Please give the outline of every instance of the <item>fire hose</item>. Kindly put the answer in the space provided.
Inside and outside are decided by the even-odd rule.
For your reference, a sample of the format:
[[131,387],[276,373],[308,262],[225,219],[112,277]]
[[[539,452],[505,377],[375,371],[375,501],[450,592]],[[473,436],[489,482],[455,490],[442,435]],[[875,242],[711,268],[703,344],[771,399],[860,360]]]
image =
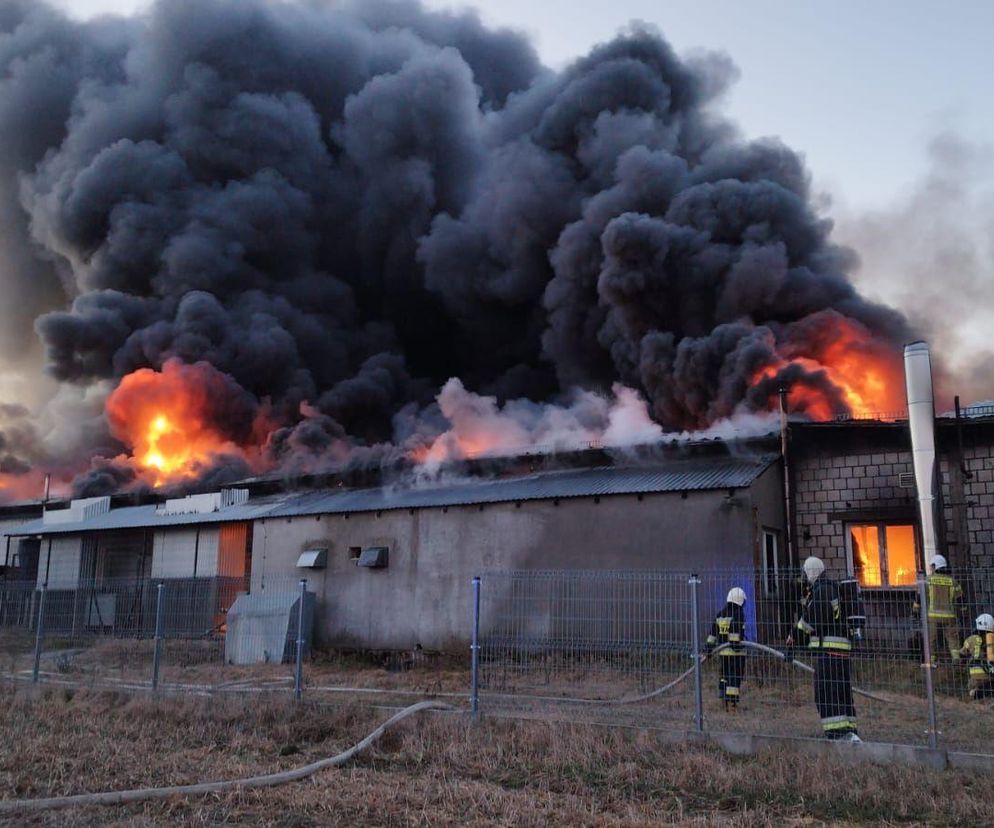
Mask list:
[[[588,704],[632,704],[647,701],[662,695],[678,685],[692,675],[695,671],[696,665],[689,668],[667,684],[648,693],[634,697],[626,697],[618,699],[587,699],[564,697],[540,697],[555,700]],[[745,641],[738,645],[769,654],[782,661],[788,660],[784,653],[766,645],[753,642]],[[853,686],[853,692],[868,699],[880,702],[889,703],[888,699],[884,697],[863,689]],[[814,668],[794,658],[790,658],[789,663],[795,667],[809,673],[815,673]],[[708,655],[703,656],[702,665],[710,657],[732,646],[727,643],[718,646]]]
[[295,769],[269,774],[237,779],[174,786],[91,793],[49,798],[0,801],[0,815],[40,811],[83,806],[128,804],[180,796],[192,796],[236,790],[244,790],[274,786],[302,780],[322,770],[343,765],[377,741],[386,731],[405,719],[417,713],[428,710],[445,711],[455,710],[452,706],[429,700],[413,704],[398,712],[350,748],[334,756],[322,759]]
[[[236,790],[244,790],[274,786],[302,780],[322,770],[343,765],[374,743],[389,729],[410,716],[426,710],[449,711],[456,709],[450,705],[430,700],[408,706],[390,718],[352,747],[336,755],[287,771],[238,779],[184,785],[113,791],[37,799],[0,801],[0,815],[87,806],[129,804],[178,796],[192,796]],[[640,696],[611,700],[577,699],[556,696],[558,701],[604,704],[631,704],[646,701],[662,695],[688,678],[697,669],[695,664],[666,685]],[[775,649],[755,642],[740,642],[741,646],[766,653],[786,661],[788,656]],[[886,698],[853,686],[853,692],[875,701],[888,702]],[[790,664],[806,672],[814,674],[814,668],[791,657]],[[702,658],[701,663],[730,646],[723,643]]]

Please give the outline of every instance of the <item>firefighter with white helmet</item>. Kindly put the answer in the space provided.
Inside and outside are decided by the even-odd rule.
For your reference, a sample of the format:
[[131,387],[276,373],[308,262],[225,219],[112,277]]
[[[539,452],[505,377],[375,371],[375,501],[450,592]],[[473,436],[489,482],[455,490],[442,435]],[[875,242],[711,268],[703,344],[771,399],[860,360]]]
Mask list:
[[[943,555],[935,555],[932,561],[932,570],[927,577],[927,621],[933,662],[937,662],[939,653],[944,649],[940,645],[940,637],[945,650],[953,661],[959,661],[961,652],[959,627],[956,604],[962,595],[962,589],[950,573],[947,560]],[[915,610],[919,610],[917,600],[914,606]]]
[[736,710],[741,696],[741,685],[744,674],[745,660],[745,648],[741,645],[745,638],[745,625],[744,606],[746,602],[746,593],[741,587],[733,587],[727,594],[725,606],[715,618],[709,635],[706,642],[706,651],[709,655],[718,645],[729,645],[720,650],[721,677],[719,683],[719,697],[724,703],[726,709]]
[[971,698],[994,698],[994,616],[986,612],[976,618],[974,631],[966,640],[959,654],[968,659],[969,680],[969,693]]
[[[852,646],[849,636],[848,622],[838,584],[824,575],[825,565],[820,558],[812,556],[806,559],[803,565],[804,576],[811,586],[810,598],[802,607],[796,627],[809,636],[809,647],[815,657],[814,694],[824,734],[827,738],[859,742],[852,691],[850,658]],[[792,636],[788,641],[788,655],[793,644]]]

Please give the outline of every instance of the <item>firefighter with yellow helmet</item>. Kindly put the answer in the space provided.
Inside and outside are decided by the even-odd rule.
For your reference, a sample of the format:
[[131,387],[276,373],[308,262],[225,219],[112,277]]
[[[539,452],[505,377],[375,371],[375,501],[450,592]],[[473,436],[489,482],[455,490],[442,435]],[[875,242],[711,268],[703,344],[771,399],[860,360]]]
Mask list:
[[966,640],[958,653],[968,659],[969,681],[969,693],[971,698],[994,698],[994,616],[985,612],[976,618],[974,631]]
[[715,618],[709,635],[706,641],[706,651],[709,655],[719,645],[729,645],[718,651],[721,667],[721,677],[719,683],[719,697],[724,703],[726,709],[736,710],[741,696],[741,685],[744,674],[746,649],[741,645],[745,638],[745,624],[744,607],[746,600],[746,593],[739,587],[734,587],[728,592],[725,605]]

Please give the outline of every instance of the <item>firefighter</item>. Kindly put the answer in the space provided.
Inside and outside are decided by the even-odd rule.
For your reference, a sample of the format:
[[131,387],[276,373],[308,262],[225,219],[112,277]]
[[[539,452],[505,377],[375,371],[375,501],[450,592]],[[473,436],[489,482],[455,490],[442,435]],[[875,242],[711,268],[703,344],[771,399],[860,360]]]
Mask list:
[[[953,661],[959,661],[960,657],[959,627],[956,612],[956,602],[962,595],[962,589],[948,571],[948,564],[944,556],[937,555],[933,558],[932,571],[927,578],[927,622],[933,663],[937,663],[940,650],[939,639],[941,634],[946,649]],[[914,605],[914,610],[919,611],[917,600]]]
[[969,694],[971,698],[994,698],[994,616],[985,612],[975,619],[975,629],[972,635],[968,637],[960,651],[960,655],[968,658],[969,680]]
[[714,620],[711,631],[706,642],[706,651],[708,655],[720,644],[730,645],[720,651],[721,677],[719,683],[719,697],[724,703],[726,709],[736,710],[739,701],[745,663],[745,649],[741,643],[745,638],[745,621],[743,608],[746,601],[746,595],[743,589],[735,587],[728,592],[725,606]]
[[[825,564],[820,558],[812,556],[805,560],[802,571],[811,587],[810,597],[797,622],[797,629],[809,637],[809,647],[815,659],[814,695],[825,738],[859,742],[852,690],[850,656],[852,648],[838,584],[824,576]],[[793,637],[787,640],[787,653],[792,658]]]

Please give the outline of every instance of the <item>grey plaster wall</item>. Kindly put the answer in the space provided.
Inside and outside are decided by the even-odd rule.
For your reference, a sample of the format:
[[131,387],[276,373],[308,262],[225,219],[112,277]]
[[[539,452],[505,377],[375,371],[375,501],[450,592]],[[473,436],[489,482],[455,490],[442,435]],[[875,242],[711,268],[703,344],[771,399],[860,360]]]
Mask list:
[[758,533],[764,528],[776,531],[782,544],[785,539],[786,515],[784,499],[783,470],[782,462],[778,461],[770,466],[753,484],[749,490],[755,516],[755,565],[760,566],[759,549],[760,538]]
[[[287,589],[304,573],[317,594],[316,637],[318,645],[381,649],[407,649],[419,644],[429,650],[463,651],[469,639],[471,612],[471,577],[487,570],[532,569],[706,569],[753,566],[756,509],[762,508],[765,520],[775,522],[776,472],[769,473],[756,505],[750,490],[667,494],[618,496],[472,506],[257,521],[254,529],[252,575],[253,589]],[[348,553],[351,546],[388,545],[391,562],[385,570],[358,569]],[[310,545],[328,548],[328,567],[321,572],[296,570],[297,556]]]

